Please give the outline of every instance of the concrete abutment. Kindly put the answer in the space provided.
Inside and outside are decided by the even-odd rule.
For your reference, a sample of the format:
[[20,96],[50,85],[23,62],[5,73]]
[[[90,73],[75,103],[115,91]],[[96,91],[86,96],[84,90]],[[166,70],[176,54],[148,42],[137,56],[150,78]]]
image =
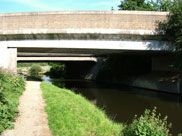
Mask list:
[[0,62],[0,68],[5,69],[11,72],[16,73],[17,65],[17,48],[8,48],[7,45],[1,45],[0,50],[0,57],[1,55]]

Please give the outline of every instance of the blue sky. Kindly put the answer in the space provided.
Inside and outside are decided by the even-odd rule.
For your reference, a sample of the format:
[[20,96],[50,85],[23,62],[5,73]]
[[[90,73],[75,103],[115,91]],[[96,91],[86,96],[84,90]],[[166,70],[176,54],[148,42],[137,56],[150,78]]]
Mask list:
[[69,10],[111,10],[111,7],[114,7],[114,9],[119,9],[116,7],[120,4],[120,0],[0,0],[0,11],[1,13],[6,12],[22,12],[41,11],[50,11]]

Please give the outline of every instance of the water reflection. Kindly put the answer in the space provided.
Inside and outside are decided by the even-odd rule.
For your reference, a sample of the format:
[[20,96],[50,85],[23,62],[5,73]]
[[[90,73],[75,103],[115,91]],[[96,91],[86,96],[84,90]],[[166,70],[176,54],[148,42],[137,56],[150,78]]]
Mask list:
[[143,113],[146,108],[151,109],[155,106],[158,108],[157,112],[159,112],[163,115],[168,115],[168,122],[171,122],[173,125],[172,129],[172,133],[175,135],[180,132],[182,132],[182,96],[180,96],[172,94],[160,93],[142,89],[138,89],[129,87],[110,84],[104,84],[86,81],[70,80],[65,81],[63,80],[52,80],[52,83],[60,87],[63,87],[68,88],[73,90],[77,93],[81,93],[84,96],[94,104],[101,108],[104,108],[108,115],[110,117],[116,121],[119,122],[131,122],[131,121],[135,114],[139,115]]

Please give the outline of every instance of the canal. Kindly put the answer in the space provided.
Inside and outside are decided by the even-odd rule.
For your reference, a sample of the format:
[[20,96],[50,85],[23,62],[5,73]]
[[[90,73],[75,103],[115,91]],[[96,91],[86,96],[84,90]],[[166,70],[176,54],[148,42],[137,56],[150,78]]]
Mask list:
[[173,135],[177,135],[178,133],[182,132],[182,96],[177,95],[158,92],[154,92],[154,91],[136,88],[129,87],[120,85],[107,84],[88,81],[76,80],[52,80],[51,82],[55,85],[59,86],[60,87],[64,87],[70,89],[76,93],[80,93],[85,97],[92,103],[105,110],[107,114],[109,117],[117,122],[121,122],[130,123],[132,120],[135,114],[140,115],[143,113],[146,108],[150,109],[152,110],[156,105],[157,109],[157,112],[161,113],[163,118],[166,114],[168,117],[168,122],[172,122],[172,127],[171,131]]

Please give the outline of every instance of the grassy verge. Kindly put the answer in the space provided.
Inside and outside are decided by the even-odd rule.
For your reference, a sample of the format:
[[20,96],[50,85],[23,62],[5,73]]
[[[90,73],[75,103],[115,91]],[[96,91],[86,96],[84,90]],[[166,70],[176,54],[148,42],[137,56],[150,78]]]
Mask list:
[[21,77],[17,75],[13,74],[12,74],[5,72],[0,71],[0,133],[2,133],[2,131],[9,128],[13,128],[13,123],[12,123],[17,115],[18,114],[17,107],[19,103],[18,104],[18,100],[25,88],[25,80]]
[[114,123],[112,120],[108,119],[108,118],[104,112],[93,105],[83,97],[80,95],[75,94],[69,90],[65,89],[62,89],[52,85],[45,82],[41,82],[41,88],[43,91],[43,96],[45,100],[46,104],[46,111],[48,115],[49,125],[53,135],[58,136],[117,136],[121,135],[121,133],[123,129],[123,125],[121,124]]

